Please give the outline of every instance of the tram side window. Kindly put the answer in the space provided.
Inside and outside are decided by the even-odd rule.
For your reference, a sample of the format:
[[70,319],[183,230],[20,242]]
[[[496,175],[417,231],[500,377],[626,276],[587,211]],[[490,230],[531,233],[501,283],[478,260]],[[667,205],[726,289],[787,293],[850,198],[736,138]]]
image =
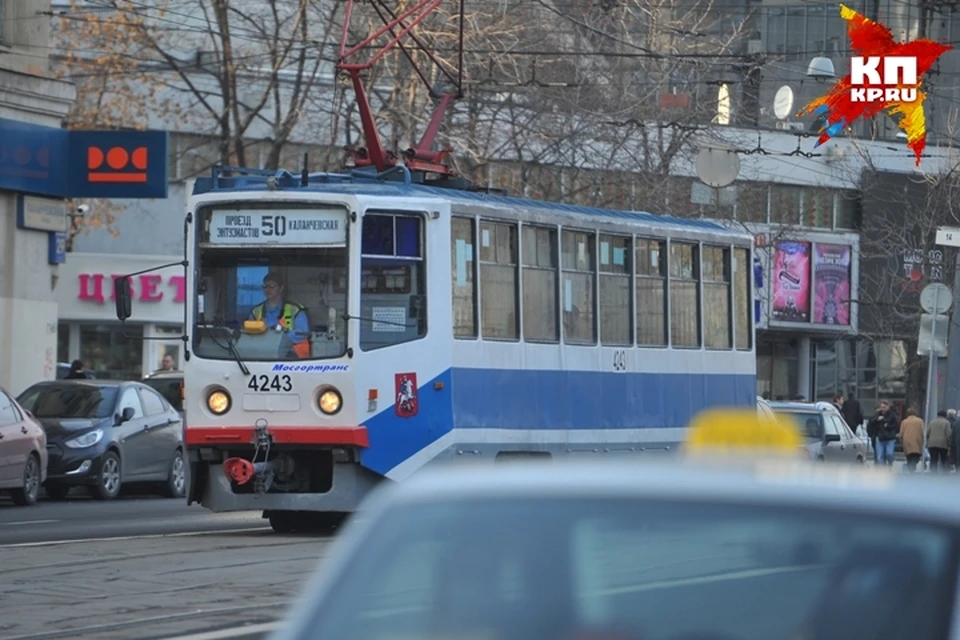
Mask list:
[[366,352],[422,338],[427,332],[426,298],[422,218],[415,215],[367,213],[363,216],[361,250],[360,304],[361,314],[360,347]]
[[518,248],[517,225],[513,224],[488,221],[480,221],[480,264],[482,336],[486,338],[515,340],[519,338],[518,291]]
[[595,255],[595,235],[588,232],[565,230],[562,235],[563,298],[563,319],[564,341],[570,343],[596,344],[595,303],[596,260]]
[[557,342],[559,338],[557,281],[558,277],[557,230],[553,228],[524,225],[522,230],[523,248],[522,256],[523,340]]
[[703,254],[703,270],[704,320],[705,346],[709,349],[731,349],[732,345],[730,302],[730,250],[724,247],[704,246],[702,250]]
[[452,297],[453,303],[453,327],[455,337],[472,338],[477,337],[477,295],[474,252],[476,243],[475,221],[470,218],[453,217],[451,232]]
[[749,351],[752,347],[753,323],[753,311],[751,301],[751,275],[752,263],[748,249],[734,249],[733,277],[734,285],[734,295],[735,339],[736,349]]
[[615,236],[601,235],[599,256],[600,280],[600,339],[602,344],[611,345],[632,345],[631,332],[631,238],[627,236]]
[[636,334],[637,344],[643,346],[667,346],[666,304],[667,256],[665,241],[638,238],[636,242],[635,260],[636,282]]
[[698,281],[700,274],[697,245],[681,243],[671,243],[669,266],[670,276],[670,308],[672,345],[676,347],[697,348],[701,347]]

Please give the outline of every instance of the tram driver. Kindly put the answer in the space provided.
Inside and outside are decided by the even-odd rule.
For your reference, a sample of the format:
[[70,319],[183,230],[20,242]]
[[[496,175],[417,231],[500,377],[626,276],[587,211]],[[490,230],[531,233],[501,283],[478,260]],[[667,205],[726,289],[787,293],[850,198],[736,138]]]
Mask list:
[[279,274],[275,272],[270,272],[264,277],[262,287],[266,299],[251,310],[250,319],[259,321],[263,320],[269,330],[278,330],[284,332],[292,348],[293,353],[299,358],[309,358],[311,354],[309,320],[305,307],[299,303],[285,299],[285,287]]

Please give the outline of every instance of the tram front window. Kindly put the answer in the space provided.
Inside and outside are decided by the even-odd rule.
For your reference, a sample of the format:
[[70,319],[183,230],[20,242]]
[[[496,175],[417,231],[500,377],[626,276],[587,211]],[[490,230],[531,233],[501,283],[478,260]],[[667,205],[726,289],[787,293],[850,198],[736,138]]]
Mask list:
[[[320,223],[337,226],[341,222],[335,211],[306,209],[289,211],[265,210],[261,205],[257,210],[208,211],[200,240],[196,293],[194,351],[198,357],[250,361],[287,361],[341,357],[346,351],[346,320],[347,251],[345,246],[331,247],[308,242]],[[278,236],[284,238],[267,246],[251,246],[247,243],[264,243]]]

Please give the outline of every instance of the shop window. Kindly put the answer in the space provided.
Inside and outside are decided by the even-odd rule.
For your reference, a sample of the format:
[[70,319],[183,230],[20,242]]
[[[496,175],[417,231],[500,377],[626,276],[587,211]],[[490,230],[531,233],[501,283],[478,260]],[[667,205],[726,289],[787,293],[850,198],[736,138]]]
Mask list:
[[57,355],[58,363],[66,363],[70,362],[69,355],[70,327],[69,323],[58,323],[57,346]]
[[589,232],[564,230],[562,234],[561,262],[563,271],[563,319],[564,341],[568,343],[596,344],[596,327],[594,310],[596,305],[595,288],[596,275],[595,236]]
[[784,185],[770,185],[770,223],[791,226],[800,224],[801,200],[802,188]]
[[738,221],[745,223],[766,223],[768,214],[768,184],[744,182],[737,185],[736,217]]
[[636,341],[639,346],[663,346],[667,345],[666,304],[667,255],[665,241],[639,238],[636,241],[635,261],[636,283]]
[[113,326],[81,324],[79,328],[80,346],[80,357],[97,378],[127,380],[141,379],[143,370],[142,327],[138,325],[127,325],[123,331]]
[[684,348],[699,348],[701,344],[699,290],[700,266],[697,246],[692,244],[678,243],[671,243],[669,264],[670,278],[670,307],[672,346]]
[[733,266],[734,296],[735,340],[735,346],[737,350],[750,350],[752,346],[753,326],[754,315],[751,300],[751,272],[753,267],[749,249],[735,249]]
[[362,321],[360,336],[360,349],[367,351],[393,346],[422,338],[427,332],[427,305],[422,225],[423,220],[421,216],[382,213],[363,215],[360,301]]
[[476,243],[475,221],[469,218],[453,217],[451,229],[451,250],[453,321],[454,336],[461,338],[477,338],[477,294],[474,252]]
[[557,230],[553,228],[524,225],[522,230],[523,246],[522,254],[523,336],[524,340],[556,342],[559,338],[557,280],[558,276],[557,243]]
[[515,224],[480,221],[480,289],[482,332],[484,338],[517,340],[519,336],[518,298],[519,294],[517,272],[518,266],[517,255],[518,251],[517,228]]
[[599,254],[600,284],[599,300],[600,312],[600,339],[602,344],[611,345],[632,345],[631,328],[632,303],[631,292],[631,238],[627,236],[616,236],[600,235],[600,250]]
[[706,311],[704,319],[704,341],[707,349],[730,349],[732,345],[730,302],[730,250],[722,247],[703,246],[702,270],[704,305]]

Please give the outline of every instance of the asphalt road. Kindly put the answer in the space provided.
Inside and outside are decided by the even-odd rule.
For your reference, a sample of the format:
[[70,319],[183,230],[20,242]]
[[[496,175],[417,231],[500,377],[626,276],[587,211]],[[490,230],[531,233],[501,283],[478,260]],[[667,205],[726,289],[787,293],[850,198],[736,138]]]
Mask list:
[[63,501],[42,500],[30,507],[16,507],[8,497],[0,495],[0,548],[4,545],[151,535],[196,533],[208,531],[269,530],[268,522],[261,518],[261,512],[213,513],[196,504],[188,507],[184,499],[166,499],[147,494],[123,496],[115,501],[100,502],[79,493]]

